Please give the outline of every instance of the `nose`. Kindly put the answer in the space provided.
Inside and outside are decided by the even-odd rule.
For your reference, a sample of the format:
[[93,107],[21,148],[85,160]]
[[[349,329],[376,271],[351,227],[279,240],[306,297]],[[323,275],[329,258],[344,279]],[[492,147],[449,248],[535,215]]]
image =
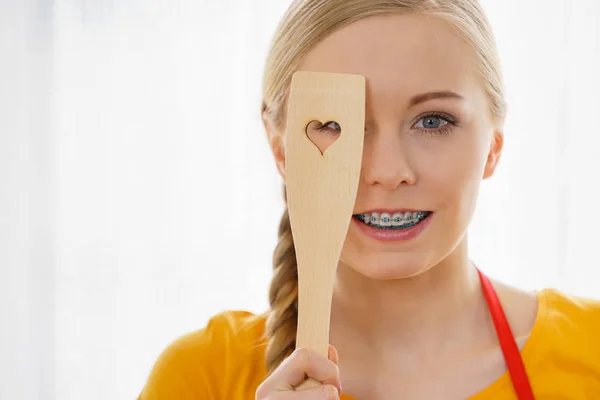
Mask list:
[[416,182],[416,175],[411,162],[410,152],[408,146],[404,145],[399,131],[380,131],[365,139],[362,172],[362,179],[365,184],[370,185],[378,185],[390,190],[394,190],[403,185],[414,185]]

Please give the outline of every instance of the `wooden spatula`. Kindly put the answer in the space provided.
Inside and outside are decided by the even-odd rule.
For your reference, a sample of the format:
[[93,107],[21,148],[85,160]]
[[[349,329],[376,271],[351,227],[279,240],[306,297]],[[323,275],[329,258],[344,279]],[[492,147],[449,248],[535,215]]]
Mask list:
[[[296,347],[310,349],[325,357],[328,352],[331,304],[335,273],[351,219],[357,192],[361,167],[364,136],[365,110],[365,77],[358,75],[309,72],[301,71],[295,73],[292,79],[289,99],[285,140],[287,201],[298,266],[299,293],[298,306],[298,323]],[[334,143],[322,151],[307,136],[307,126],[315,120],[323,123],[338,122],[342,132]],[[317,386],[318,382],[307,380],[296,389]]]

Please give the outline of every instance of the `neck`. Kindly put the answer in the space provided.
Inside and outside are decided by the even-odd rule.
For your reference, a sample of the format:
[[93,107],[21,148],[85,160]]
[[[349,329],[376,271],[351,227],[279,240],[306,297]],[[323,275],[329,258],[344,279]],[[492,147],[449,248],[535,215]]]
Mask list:
[[332,339],[338,340],[341,336],[348,340],[350,335],[354,335],[352,340],[358,340],[373,351],[385,354],[395,347],[405,352],[407,348],[416,351],[423,350],[432,355],[451,348],[455,348],[475,338],[468,336],[477,329],[471,329],[483,319],[487,310],[482,294],[476,269],[468,259],[466,240],[442,262],[417,276],[404,279],[382,281],[369,279],[347,266],[341,265],[338,270],[332,305]]

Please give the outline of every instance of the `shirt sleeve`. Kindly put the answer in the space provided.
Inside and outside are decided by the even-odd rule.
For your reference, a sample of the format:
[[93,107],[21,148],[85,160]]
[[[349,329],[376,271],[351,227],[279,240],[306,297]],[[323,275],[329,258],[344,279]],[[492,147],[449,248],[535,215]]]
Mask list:
[[205,328],[186,335],[176,340],[160,355],[153,368],[146,384],[138,400],[179,400],[218,399],[222,398],[219,388],[223,387],[223,359],[217,355],[223,350],[223,336],[221,332],[223,328],[221,318],[217,316],[211,319]]
[[160,355],[153,368],[146,384],[137,400],[195,400],[199,399],[228,400],[253,398],[256,387],[265,377],[264,356],[262,337],[264,330],[264,320],[244,311],[230,311],[216,315],[210,319],[206,327],[177,339]]

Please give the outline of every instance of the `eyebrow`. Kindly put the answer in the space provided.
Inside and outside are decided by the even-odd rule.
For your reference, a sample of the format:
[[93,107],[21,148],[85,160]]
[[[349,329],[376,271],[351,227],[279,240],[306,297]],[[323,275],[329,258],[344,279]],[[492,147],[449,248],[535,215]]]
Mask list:
[[464,98],[460,95],[454,92],[450,91],[436,91],[415,95],[410,99],[409,104],[411,107],[424,102],[435,99],[452,99],[463,100]]

